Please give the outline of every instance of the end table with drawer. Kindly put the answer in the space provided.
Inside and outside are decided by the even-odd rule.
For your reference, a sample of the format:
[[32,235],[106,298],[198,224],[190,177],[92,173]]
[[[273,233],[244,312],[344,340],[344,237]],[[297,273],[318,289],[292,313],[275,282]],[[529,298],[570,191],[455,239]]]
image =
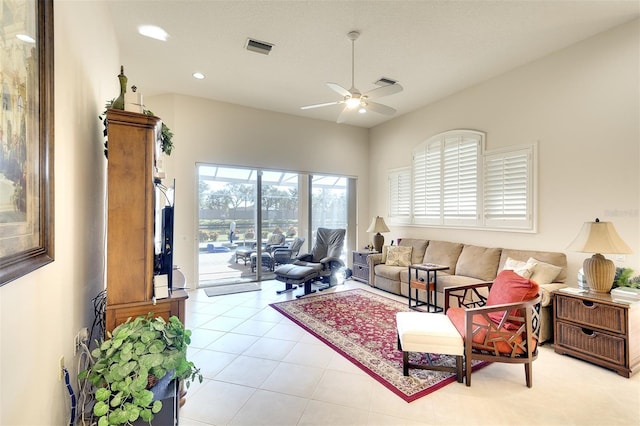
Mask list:
[[367,261],[368,256],[373,253],[378,253],[374,251],[364,250],[366,251],[352,251],[352,257],[353,263],[352,278],[361,282],[368,284],[369,278],[369,267]]
[[557,353],[570,355],[613,370],[625,377],[629,377],[640,369],[640,302],[628,303],[614,300],[610,294],[581,291],[575,288],[566,288],[554,292],[554,346]]

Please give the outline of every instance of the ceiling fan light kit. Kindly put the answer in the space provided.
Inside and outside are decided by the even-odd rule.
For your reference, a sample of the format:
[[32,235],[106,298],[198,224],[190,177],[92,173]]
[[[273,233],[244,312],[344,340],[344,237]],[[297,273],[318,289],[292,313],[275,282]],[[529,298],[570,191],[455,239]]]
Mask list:
[[347,35],[352,44],[352,63],[351,88],[348,90],[341,86],[335,83],[327,83],[328,87],[343,97],[341,100],[330,102],[308,105],[300,108],[304,110],[343,104],[345,105],[337,120],[338,124],[344,122],[352,112],[356,111],[361,114],[370,111],[385,115],[393,115],[397,110],[386,105],[370,101],[373,99],[398,93],[403,90],[402,86],[394,80],[386,78],[382,78],[375,83],[381,87],[362,93],[355,87],[355,42],[361,34],[357,31],[351,31]]

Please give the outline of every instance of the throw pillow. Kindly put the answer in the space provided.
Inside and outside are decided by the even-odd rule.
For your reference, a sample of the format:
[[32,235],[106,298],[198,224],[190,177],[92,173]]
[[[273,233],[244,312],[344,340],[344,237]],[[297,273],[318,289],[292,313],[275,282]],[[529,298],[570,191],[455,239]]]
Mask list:
[[406,267],[411,265],[412,246],[389,246],[387,252],[386,265],[393,266],[402,266]]
[[508,257],[504,265],[502,270],[512,270],[522,277],[527,278],[531,278],[534,269],[536,264],[535,262],[525,262],[516,260]]
[[[532,299],[538,294],[539,288],[538,284],[529,279],[522,277],[512,270],[503,270],[498,275],[491,286],[487,300],[487,306],[494,305],[520,302]],[[504,312],[493,312],[488,314],[489,318],[497,324],[502,320]],[[517,328],[519,326],[513,323],[512,327],[505,325],[508,330],[513,327]],[[511,315],[517,315],[517,309],[508,314]]]
[[539,261],[532,257],[527,261],[536,264],[533,270],[533,275],[529,278],[539,284],[548,284],[553,282],[558,277],[562,270],[562,268],[551,264]]

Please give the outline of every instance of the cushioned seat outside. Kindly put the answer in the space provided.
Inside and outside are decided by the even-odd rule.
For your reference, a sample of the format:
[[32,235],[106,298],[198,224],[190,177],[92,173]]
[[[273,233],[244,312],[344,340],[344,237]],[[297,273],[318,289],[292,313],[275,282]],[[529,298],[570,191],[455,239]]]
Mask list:
[[235,256],[235,262],[238,263],[238,259],[243,259],[245,266],[247,262],[250,258],[251,254],[256,253],[256,249],[254,248],[238,248],[240,249],[236,249]]
[[[268,252],[263,252],[261,255],[261,262],[263,267],[267,267],[269,270],[273,271],[273,260],[271,254],[267,253]],[[255,252],[250,255],[250,260],[252,273],[253,271],[254,273],[257,267],[257,253]]]
[[[396,317],[398,336],[398,347],[403,353],[403,374],[408,376],[408,368],[415,368],[455,372],[458,383],[463,381],[463,367],[464,343],[461,335],[448,317],[438,313],[412,312],[397,312]],[[408,360],[408,352],[418,352],[430,354],[441,354],[452,355],[456,357],[456,367],[410,364]]]

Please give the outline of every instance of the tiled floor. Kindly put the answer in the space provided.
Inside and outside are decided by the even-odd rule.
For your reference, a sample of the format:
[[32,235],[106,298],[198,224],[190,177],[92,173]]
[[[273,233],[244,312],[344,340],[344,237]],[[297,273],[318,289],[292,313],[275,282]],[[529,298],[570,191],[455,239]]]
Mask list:
[[[186,403],[180,412],[180,424],[185,426],[212,425],[458,425],[640,425],[640,373],[628,379],[607,370],[573,358],[556,354],[551,345],[543,346],[533,368],[535,385],[530,389],[525,386],[524,368],[520,365],[494,364],[474,373],[471,388],[455,382],[410,404],[405,402],[351,363],[270,307],[270,303],[293,298],[292,294],[277,295],[275,291],[283,285],[276,281],[263,282],[261,291],[208,298],[202,289],[191,291],[187,304],[186,326],[194,332],[188,356],[201,369],[205,379],[202,384],[194,383],[188,391]],[[361,287],[374,290],[353,280],[330,291]]]

